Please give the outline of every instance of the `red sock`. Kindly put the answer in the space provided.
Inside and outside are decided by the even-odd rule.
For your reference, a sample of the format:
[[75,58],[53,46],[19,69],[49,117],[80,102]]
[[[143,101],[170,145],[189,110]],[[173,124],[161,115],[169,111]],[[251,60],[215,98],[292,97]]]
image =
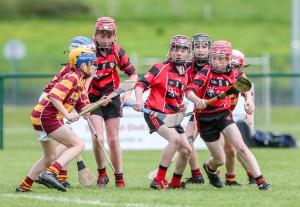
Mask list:
[[253,174],[249,171],[248,170],[247,175],[249,179],[253,179],[254,178]]
[[66,182],[67,180],[67,171],[65,170],[60,170],[58,175],[57,178],[59,182]]
[[262,184],[263,183],[265,183],[265,178],[261,175],[255,178],[255,179],[258,186]]
[[98,169],[98,177],[101,178],[107,176],[106,167],[105,167],[101,169]]
[[191,170],[192,174],[192,176],[197,177],[201,176],[202,175],[200,171],[200,168],[196,168],[198,169]]
[[170,185],[171,186],[180,186],[181,185],[181,181],[182,175],[174,173],[172,177],[172,179]]
[[167,171],[167,167],[165,167],[161,165],[159,165],[159,167],[156,178],[155,177],[155,182],[160,182],[165,180],[165,178]]
[[236,179],[235,174],[231,175],[227,174],[225,174],[225,179],[231,182],[236,181]]
[[47,169],[47,171],[52,173],[59,174],[59,170],[60,171],[62,167],[58,162],[55,162],[51,164]]
[[115,180],[123,180],[123,173],[119,173],[121,174],[114,174],[115,178]]
[[30,190],[34,181],[35,180],[33,180],[27,176],[22,182],[19,187],[20,188],[27,190]]

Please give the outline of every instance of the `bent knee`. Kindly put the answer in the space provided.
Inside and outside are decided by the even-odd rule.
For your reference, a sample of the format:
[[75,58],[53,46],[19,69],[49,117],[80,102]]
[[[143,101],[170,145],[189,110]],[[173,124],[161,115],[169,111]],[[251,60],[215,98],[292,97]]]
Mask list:
[[240,155],[244,155],[244,154],[248,153],[249,149],[246,145],[241,145],[243,146],[240,146],[236,148],[236,152]]
[[169,140],[169,143],[178,147],[180,146],[181,142],[181,137],[179,136],[175,136],[177,137],[173,137],[173,139]]
[[235,157],[236,155],[236,151],[234,150],[225,150],[227,151],[224,150],[226,157]]
[[180,153],[183,155],[181,156],[188,157],[191,155],[192,151],[192,147],[190,145],[186,145],[186,146],[181,148],[180,151]]

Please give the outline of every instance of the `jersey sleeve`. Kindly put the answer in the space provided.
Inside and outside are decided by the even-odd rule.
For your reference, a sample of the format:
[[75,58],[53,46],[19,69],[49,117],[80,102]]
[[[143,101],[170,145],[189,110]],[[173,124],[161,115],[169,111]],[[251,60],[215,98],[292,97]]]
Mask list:
[[56,84],[49,93],[48,96],[52,97],[60,101],[61,102],[63,102],[73,87],[77,85],[78,81],[78,76],[75,74],[70,74],[72,75],[67,75],[65,78],[58,82]]
[[195,77],[193,81],[192,79],[192,82],[188,84],[185,90],[185,95],[187,96],[191,91],[195,93],[196,95],[198,92],[205,84],[209,70],[207,68],[203,68]]
[[155,78],[159,73],[159,69],[154,65],[141,79],[137,82],[136,87],[139,87],[143,89],[143,91],[145,91],[149,89],[152,83]]
[[130,77],[131,76],[137,74],[136,70],[132,64],[130,62],[127,54],[123,48],[120,48],[120,50],[118,54],[118,57],[120,61],[119,61],[118,65],[119,69]]

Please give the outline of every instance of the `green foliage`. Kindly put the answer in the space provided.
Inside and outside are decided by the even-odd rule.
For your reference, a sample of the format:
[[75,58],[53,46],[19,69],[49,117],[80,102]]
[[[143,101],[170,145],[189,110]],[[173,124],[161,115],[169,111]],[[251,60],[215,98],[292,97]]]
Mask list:
[[46,17],[51,18],[56,17],[54,18],[65,17],[70,16],[76,14],[76,15],[89,13],[89,7],[80,1],[68,0],[61,1],[59,0],[50,0],[52,1],[44,0],[25,0],[27,1],[19,0],[14,0],[7,2],[3,3],[0,8],[0,19],[6,19],[17,18],[26,19],[34,17],[40,18],[44,18]]
[[[118,41],[131,58],[133,53],[137,54],[139,58],[146,57],[156,57],[164,59],[167,53],[169,40],[175,34],[185,34],[191,36],[198,32],[204,32],[210,34],[213,40],[224,39],[231,41],[234,48],[238,49],[245,53],[246,57],[260,57],[265,52],[269,52],[271,59],[271,71],[287,72],[291,70],[290,59],[290,23],[291,19],[290,10],[290,3],[277,0],[272,0],[272,9],[270,9],[270,2],[258,0],[248,1],[229,0],[225,2],[201,0],[171,0],[167,1],[153,0],[136,1],[130,0],[98,0],[74,1],[68,0],[60,1],[32,0],[28,1],[12,0],[2,4],[0,8],[0,15],[5,16],[0,25],[0,30],[3,31],[0,37],[0,45],[4,46],[7,41],[14,38],[21,39],[27,46],[27,57],[20,62],[19,72],[57,72],[60,68],[59,64],[66,61],[67,56],[61,53],[68,48],[68,41],[75,36],[80,35],[92,37],[96,19],[100,16],[110,16],[115,18],[118,26]],[[45,16],[36,16],[43,13],[48,14],[47,12],[31,15],[32,11],[38,7],[42,9],[51,9],[58,14]],[[1,72],[12,72],[11,64],[0,55]],[[138,68],[140,72],[145,72],[150,66]],[[24,7],[22,15],[19,8],[21,3]],[[51,3],[52,6],[44,6]],[[87,6],[88,10],[82,9]],[[58,9],[54,7],[60,5]],[[85,5],[80,7],[75,5]],[[254,68],[256,72],[260,72]]]

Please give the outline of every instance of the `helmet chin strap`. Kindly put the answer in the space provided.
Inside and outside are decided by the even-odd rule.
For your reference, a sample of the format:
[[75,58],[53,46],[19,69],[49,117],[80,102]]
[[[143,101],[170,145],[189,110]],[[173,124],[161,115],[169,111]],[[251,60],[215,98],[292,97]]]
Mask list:
[[101,47],[99,43],[97,41],[97,48],[102,51],[106,49],[110,50],[111,49],[112,49],[114,42],[111,42],[111,46],[107,47]]
[[175,66],[177,69],[180,75],[181,75],[185,74],[186,70],[185,72],[185,68],[183,64],[175,64]]
[[228,66],[224,67],[226,68],[221,69],[217,69],[213,67],[211,67],[211,69],[213,72],[221,74],[222,73],[227,73],[230,69],[230,67]]
[[200,65],[203,65],[208,63],[208,58],[195,58],[195,62]]

